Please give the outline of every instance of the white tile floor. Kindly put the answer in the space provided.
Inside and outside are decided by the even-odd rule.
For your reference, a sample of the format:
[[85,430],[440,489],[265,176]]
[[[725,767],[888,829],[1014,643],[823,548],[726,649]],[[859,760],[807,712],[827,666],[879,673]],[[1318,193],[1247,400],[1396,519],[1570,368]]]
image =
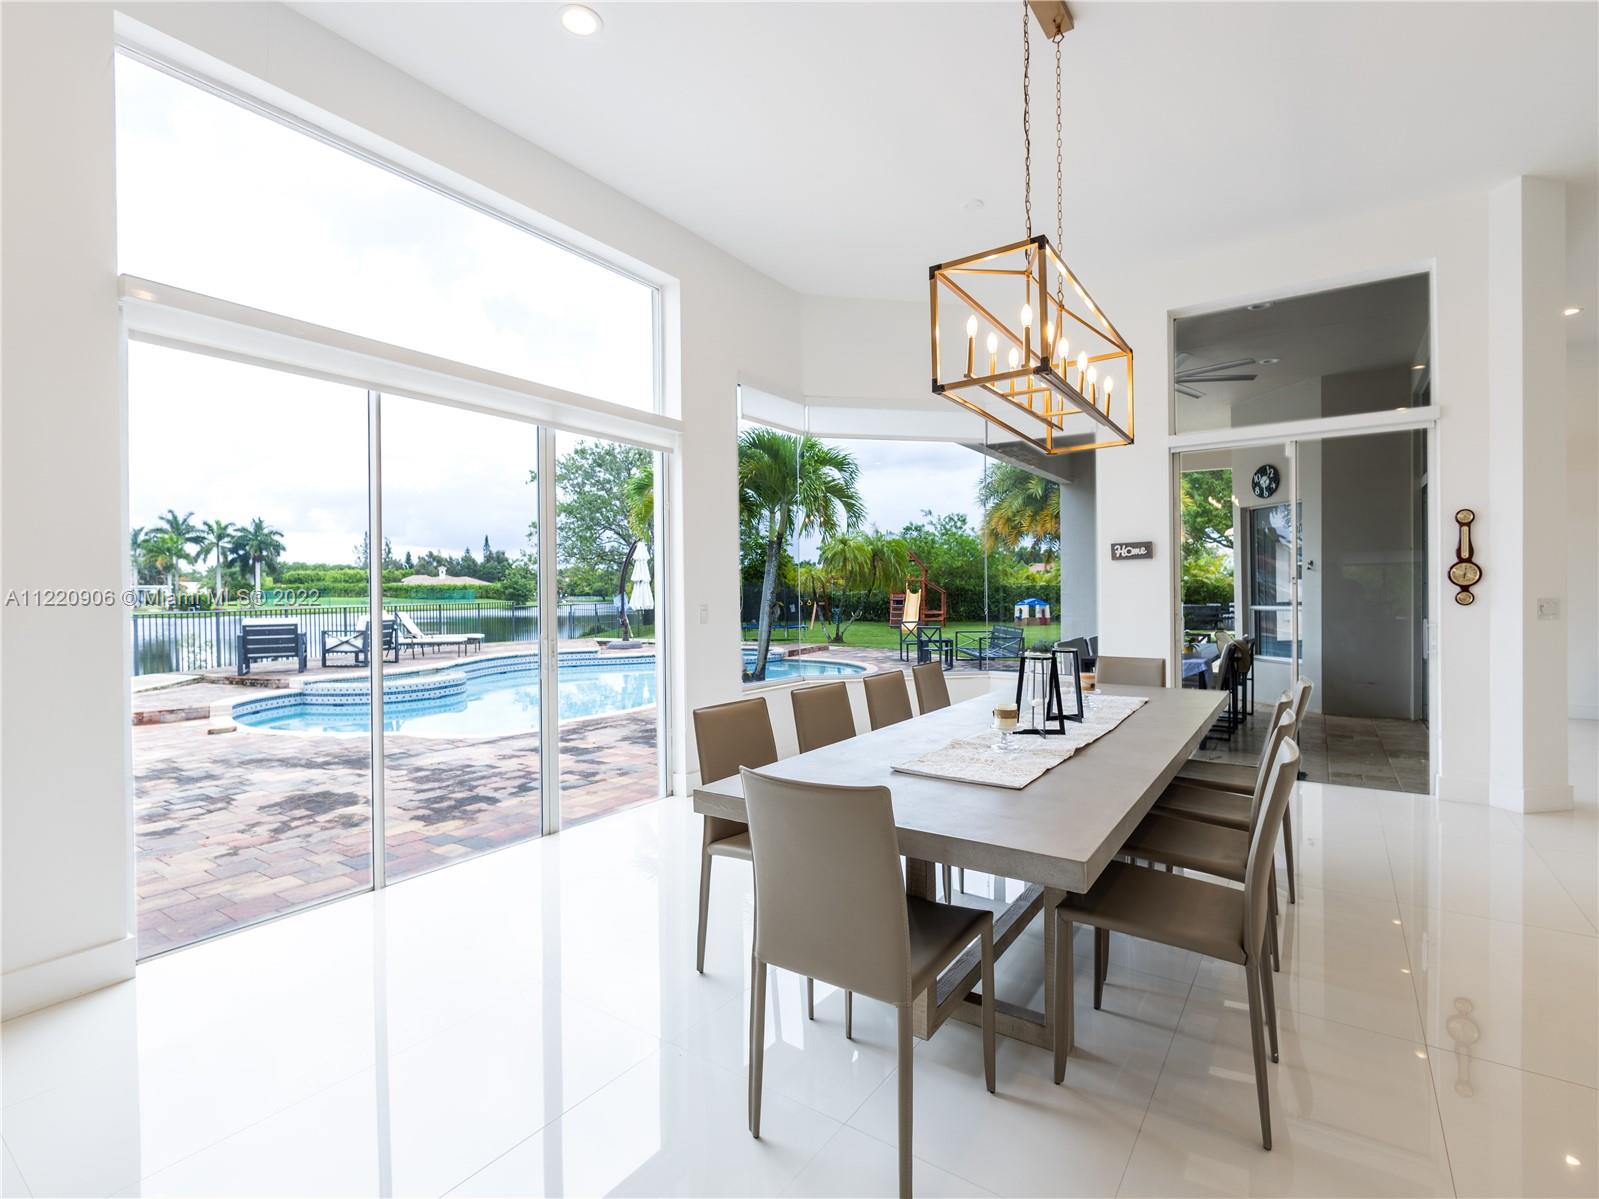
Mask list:
[[[748,869],[719,864],[706,975],[692,970],[698,823],[683,801],[667,801],[149,963],[135,981],[12,1022],[2,1030],[5,1195],[865,1194],[894,1191],[895,1071],[889,1010],[859,1002],[854,1043],[841,1038],[841,995],[820,987],[817,1022],[805,1020],[800,980],[779,973],[771,990],[763,1141],[745,1133],[744,1030],[750,894]],[[1232,967],[1117,938],[1104,1010],[1093,1013],[1080,971],[1078,1042],[1064,1088],[1051,1084],[1048,1054],[1002,1040],[996,1095],[984,1092],[976,1030],[952,1023],[916,1051],[916,1189],[920,1194],[1593,1195],[1599,1190],[1599,820],[1592,792],[1592,726],[1580,726],[1578,810],[1530,818],[1388,793],[1305,783],[1299,801],[1300,903],[1285,910],[1280,1063],[1271,1068],[1275,1150],[1260,1149],[1241,979]],[[1001,995],[1038,1002],[1042,942],[1035,926],[1001,963]]]

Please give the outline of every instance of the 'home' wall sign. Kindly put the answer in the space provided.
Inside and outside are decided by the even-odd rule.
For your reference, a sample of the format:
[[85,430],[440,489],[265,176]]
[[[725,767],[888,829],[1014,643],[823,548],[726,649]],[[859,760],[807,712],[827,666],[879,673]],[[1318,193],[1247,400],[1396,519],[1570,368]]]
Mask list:
[[1149,559],[1153,558],[1153,543],[1149,541],[1140,542],[1112,542],[1110,547],[1111,557],[1113,561]]

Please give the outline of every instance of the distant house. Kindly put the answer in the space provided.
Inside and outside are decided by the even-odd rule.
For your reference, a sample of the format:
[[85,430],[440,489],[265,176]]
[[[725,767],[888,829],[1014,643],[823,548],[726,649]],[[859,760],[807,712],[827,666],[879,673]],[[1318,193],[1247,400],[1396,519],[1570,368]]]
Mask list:
[[433,575],[416,574],[403,578],[402,583],[410,585],[471,586],[485,586],[489,585],[488,581],[468,576],[455,576],[446,574],[441,570],[439,574]]

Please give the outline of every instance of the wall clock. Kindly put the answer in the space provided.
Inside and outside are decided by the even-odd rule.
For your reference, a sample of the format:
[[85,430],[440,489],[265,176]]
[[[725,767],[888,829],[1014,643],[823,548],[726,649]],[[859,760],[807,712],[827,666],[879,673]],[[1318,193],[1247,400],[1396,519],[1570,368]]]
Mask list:
[[1251,488],[1254,495],[1259,498],[1264,499],[1269,498],[1276,493],[1281,481],[1280,471],[1274,465],[1266,464],[1259,467],[1254,473],[1251,479]]

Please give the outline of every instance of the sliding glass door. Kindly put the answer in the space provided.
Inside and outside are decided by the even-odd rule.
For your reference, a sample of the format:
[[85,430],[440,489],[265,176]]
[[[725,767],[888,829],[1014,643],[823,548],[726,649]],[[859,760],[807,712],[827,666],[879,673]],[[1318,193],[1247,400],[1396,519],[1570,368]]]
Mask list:
[[656,506],[659,453],[604,439],[578,437],[563,432],[555,435],[557,503],[556,556],[559,596],[558,711],[560,750],[560,813],[563,826],[581,823],[664,794],[660,755],[662,676]]
[[[572,437],[514,418],[349,387],[136,341],[129,352],[133,748],[141,957],[314,904],[424,872],[662,796],[659,454],[616,442]],[[541,580],[541,562],[557,563],[557,574]]]
[[1239,723],[1222,723],[1200,752],[1203,757],[1244,762],[1257,755],[1272,700],[1297,678],[1312,684],[1311,708],[1300,730],[1305,769],[1312,780],[1417,792],[1430,790],[1428,714],[1426,432],[1401,430],[1186,451],[1176,455],[1181,539],[1179,640],[1185,686],[1216,686],[1223,682],[1217,667],[1228,640],[1244,639],[1253,659]]
[[368,667],[348,656],[334,658],[349,667],[315,708],[305,702],[325,644],[337,646],[366,611],[366,580],[356,561],[368,537],[367,396],[358,389],[135,341],[128,352],[129,517],[133,789],[139,954],[145,957],[371,886],[373,799]]
[[540,835],[542,823],[537,580],[538,524],[537,427],[526,422],[402,397],[382,396],[381,403],[382,640],[384,645],[383,758],[387,878],[395,880]]

